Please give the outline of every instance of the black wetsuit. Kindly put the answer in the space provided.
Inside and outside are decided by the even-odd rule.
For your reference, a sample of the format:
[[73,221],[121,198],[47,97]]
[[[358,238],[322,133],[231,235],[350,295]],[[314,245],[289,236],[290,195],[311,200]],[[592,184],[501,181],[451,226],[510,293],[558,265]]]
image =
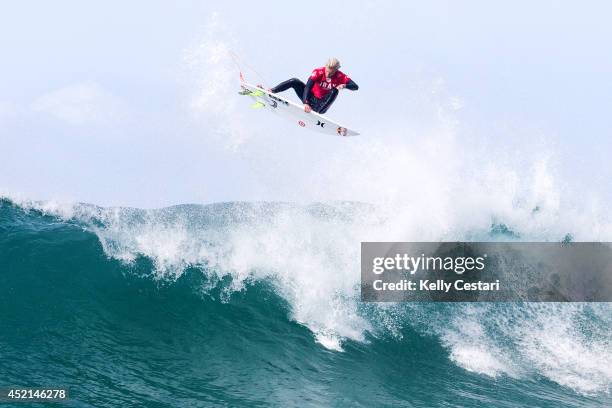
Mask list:
[[[311,91],[314,84],[314,80],[310,79],[305,84],[297,78],[292,78],[283,82],[271,89],[272,93],[282,92],[290,88],[293,88],[299,98],[304,104],[308,104],[312,109],[314,111],[322,114],[326,112],[335,100],[338,94],[338,89],[334,88],[324,97],[320,99],[315,97]],[[353,80],[349,80],[345,88],[352,90],[358,90],[358,85]]]

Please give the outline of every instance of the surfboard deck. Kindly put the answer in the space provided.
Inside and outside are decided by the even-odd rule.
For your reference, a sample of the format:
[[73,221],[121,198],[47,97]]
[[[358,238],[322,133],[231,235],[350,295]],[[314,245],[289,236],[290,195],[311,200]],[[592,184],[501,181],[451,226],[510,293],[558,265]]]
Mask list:
[[300,127],[331,135],[342,136],[354,136],[359,135],[359,133],[342,125],[335,121],[321,114],[312,111],[308,113],[304,111],[303,105],[300,105],[289,100],[278,94],[273,94],[264,89],[258,87],[254,85],[241,81],[241,90],[238,94],[249,96],[255,101],[252,108],[264,108],[273,113],[291,120]]

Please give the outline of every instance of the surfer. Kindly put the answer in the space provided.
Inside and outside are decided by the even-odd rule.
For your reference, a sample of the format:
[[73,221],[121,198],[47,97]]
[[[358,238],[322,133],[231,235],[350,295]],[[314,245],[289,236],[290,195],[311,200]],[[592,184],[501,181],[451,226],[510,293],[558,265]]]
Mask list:
[[293,87],[299,99],[303,102],[305,112],[315,111],[322,114],[326,112],[335,100],[340,89],[346,88],[350,90],[358,90],[358,85],[344,73],[339,70],[340,66],[340,62],[335,58],[330,58],[324,66],[313,70],[306,84],[296,77],[283,82],[268,91],[274,93],[281,92]]

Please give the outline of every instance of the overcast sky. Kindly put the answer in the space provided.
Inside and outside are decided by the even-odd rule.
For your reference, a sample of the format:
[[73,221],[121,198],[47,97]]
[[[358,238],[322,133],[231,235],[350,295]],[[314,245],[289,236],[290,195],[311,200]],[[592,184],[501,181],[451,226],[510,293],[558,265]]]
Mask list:
[[[370,200],[380,178],[407,170],[397,152],[452,148],[470,164],[471,173],[497,162],[513,167],[530,166],[539,160],[548,160],[554,180],[568,182],[578,195],[583,189],[609,195],[612,106],[611,6],[606,2],[521,1],[504,3],[483,1],[443,2],[308,2],[297,8],[296,3],[218,2],[203,1],[149,2],[20,1],[3,4],[0,25],[0,193],[36,199],[78,200],[103,205],[126,205],[143,207],[239,200]],[[237,68],[227,50],[235,51],[249,79],[271,85],[293,76],[304,78],[331,55],[340,58],[343,70],[361,86],[358,92],[343,91],[328,115],[363,133],[358,138],[344,139],[307,132],[262,111],[249,111],[249,102],[238,95]],[[397,165],[379,167],[375,164],[392,154]],[[411,167],[409,171],[423,171],[420,177],[427,182],[428,169]],[[387,185],[382,194],[396,194]]]

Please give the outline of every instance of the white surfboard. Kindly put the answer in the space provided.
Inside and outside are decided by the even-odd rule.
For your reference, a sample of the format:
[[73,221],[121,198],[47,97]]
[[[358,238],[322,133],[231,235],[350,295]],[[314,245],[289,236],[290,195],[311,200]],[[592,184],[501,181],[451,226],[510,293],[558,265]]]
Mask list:
[[272,94],[266,90],[245,82],[241,80],[241,86],[242,90],[239,94],[249,96],[253,98],[255,102],[252,106],[254,108],[264,108],[277,115],[282,116],[291,120],[298,126],[323,133],[340,136],[355,136],[360,133],[354,131],[325,116],[312,111],[308,113],[304,111],[303,105],[295,103],[277,94]]

